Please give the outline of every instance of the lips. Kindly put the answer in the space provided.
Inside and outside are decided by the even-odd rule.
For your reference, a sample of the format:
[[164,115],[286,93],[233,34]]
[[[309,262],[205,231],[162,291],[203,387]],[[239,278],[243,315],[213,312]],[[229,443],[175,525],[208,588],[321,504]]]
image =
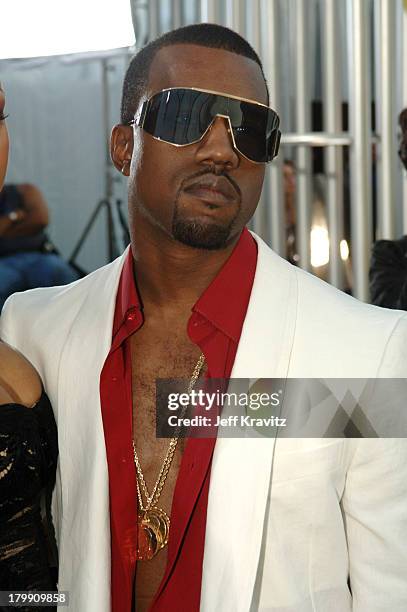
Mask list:
[[238,200],[239,196],[236,190],[227,178],[223,176],[209,176],[201,177],[185,187],[184,186],[184,191],[202,200],[217,204],[221,204],[233,202]]

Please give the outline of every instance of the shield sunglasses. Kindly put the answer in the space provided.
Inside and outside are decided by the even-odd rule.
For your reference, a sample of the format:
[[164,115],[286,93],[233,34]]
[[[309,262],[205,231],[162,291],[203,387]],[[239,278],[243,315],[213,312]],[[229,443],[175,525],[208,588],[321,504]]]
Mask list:
[[239,153],[249,160],[256,163],[268,163],[278,154],[281,133],[279,129],[280,120],[276,112],[267,106],[257,102],[220,93],[192,88],[169,88],[156,93],[144,102],[129,125],[141,127],[154,138],[179,147],[199,142],[206,134],[217,117],[225,118],[228,123],[234,147]]

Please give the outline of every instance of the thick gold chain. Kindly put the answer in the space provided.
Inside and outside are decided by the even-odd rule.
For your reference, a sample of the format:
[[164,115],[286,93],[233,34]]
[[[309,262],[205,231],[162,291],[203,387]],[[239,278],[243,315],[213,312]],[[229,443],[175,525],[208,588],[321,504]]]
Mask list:
[[[171,440],[157,479],[151,494],[149,494],[138,456],[133,439],[133,448],[134,458],[137,474],[137,491],[140,509],[141,512],[148,511],[151,507],[156,506],[159,499],[171,466],[179,438],[180,428],[175,431],[175,435]],[[188,394],[191,393],[201,372],[206,358],[201,354],[192,374],[188,387]],[[181,417],[183,417],[188,407],[187,405],[183,410]],[[143,494],[147,502],[143,502]]]

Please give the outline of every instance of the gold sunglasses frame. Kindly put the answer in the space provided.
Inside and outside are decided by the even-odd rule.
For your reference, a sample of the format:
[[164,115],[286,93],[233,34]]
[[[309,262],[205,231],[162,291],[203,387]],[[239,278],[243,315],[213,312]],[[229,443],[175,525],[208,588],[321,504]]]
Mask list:
[[[229,98],[256,105],[270,110],[280,119],[277,113],[271,107],[253,100],[232,95],[226,93],[191,87],[172,87],[160,90],[151,95],[150,97],[142,102],[140,110],[136,112],[134,119],[127,125],[143,128],[148,105],[152,98],[158,94],[169,91],[184,90],[190,90]],[[169,142],[163,139],[153,135],[148,132],[151,137],[156,140],[170,145],[176,147],[183,148],[202,141],[210,130],[215,120],[219,117],[227,120],[228,126],[228,132],[232,138],[233,147],[239,154],[252,163],[265,165],[272,162],[274,158],[278,155],[279,150],[280,138],[278,138],[272,160],[264,162],[259,162],[249,158],[237,147],[230,118],[228,115],[216,114],[207,128],[200,138],[185,144],[180,144]],[[281,130],[278,131],[281,138]]]

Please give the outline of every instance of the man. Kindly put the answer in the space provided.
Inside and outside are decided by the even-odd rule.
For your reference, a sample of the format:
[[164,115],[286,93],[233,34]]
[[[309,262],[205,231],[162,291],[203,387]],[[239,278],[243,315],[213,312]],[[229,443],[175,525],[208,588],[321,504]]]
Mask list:
[[[402,309],[407,310],[407,236],[403,236],[398,240],[380,240],[375,243],[373,247],[370,271],[370,286],[371,300],[373,304],[389,308]],[[401,130],[400,139],[399,157],[405,169],[407,170],[407,107],[399,114],[399,125]]]
[[39,369],[55,410],[59,433],[60,462],[53,507],[60,554],[59,589],[69,589],[73,611],[161,611],[246,612],[250,610],[387,612],[406,609],[407,452],[404,440],[285,439],[191,439],[175,446],[155,437],[155,379],[164,378],[194,379],[200,370],[210,377],[258,378],[406,376],[407,316],[363,305],[280,259],[258,238],[244,229],[257,207],[266,165],[278,148],[278,120],[268,106],[268,93],[260,61],[254,51],[240,36],[220,26],[203,24],[172,31],[143,49],[131,63],[124,82],[121,123],[112,130],[111,152],[114,165],[129,178],[130,250],[113,263],[65,289],[42,289],[8,299],[2,319],[2,337],[22,350]]

